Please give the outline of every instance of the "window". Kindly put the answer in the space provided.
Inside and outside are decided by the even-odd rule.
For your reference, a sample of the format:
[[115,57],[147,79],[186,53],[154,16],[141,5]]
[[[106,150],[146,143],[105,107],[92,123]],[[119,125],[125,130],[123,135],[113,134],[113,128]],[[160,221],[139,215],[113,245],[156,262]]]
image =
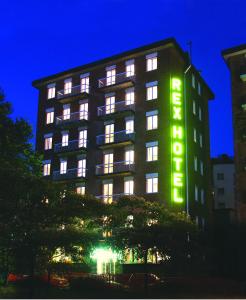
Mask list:
[[194,160],[194,170],[197,171],[197,157],[195,155]]
[[150,82],[146,84],[147,92],[147,100],[150,100],[157,99],[158,95],[158,82],[156,81],[152,82]]
[[195,184],[195,201],[198,201],[198,188]]
[[197,142],[197,132],[195,128],[193,130],[193,137],[194,135],[193,139],[194,137],[194,142]]
[[218,196],[223,196],[225,191],[224,192],[224,188],[218,188],[217,190]]
[[111,181],[107,181],[109,182],[104,182],[103,185],[103,198],[105,203],[110,204],[112,203],[113,197],[113,182]]
[[55,94],[56,90],[55,84],[51,84],[47,86],[47,98],[50,99],[55,98]]
[[201,204],[204,204],[204,200],[205,202],[204,197],[204,189],[201,189]]
[[112,123],[113,124],[109,124],[105,125],[105,143],[113,143],[114,141],[114,124]]
[[157,193],[158,191],[158,174],[156,173],[152,173],[150,174],[146,174],[146,192],[149,193]]
[[68,94],[72,92],[72,80],[73,79],[69,78],[65,80],[64,83],[64,94]]
[[134,149],[126,149],[125,152],[125,164],[134,164]]
[[62,147],[68,146],[69,139],[69,135],[68,132],[64,132],[63,134],[62,132]]
[[196,115],[196,103],[193,99],[193,114]]
[[192,87],[195,88],[195,77],[193,73],[192,76]]
[[61,160],[60,163],[60,174],[66,174],[67,172],[67,160]]
[[44,136],[44,142],[45,140],[44,144],[44,148],[45,150],[49,150],[52,149],[52,134],[49,134]]
[[89,73],[85,74],[83,74],[80,76],[81,80],[81,93],[89,93]]
[[204,174],[204,165],[202,161],[200,161],[200,172],[203,177]]
[[81,147],[86,148],[87,146],[87,129],[82,129],[84,130],[80,130],[79,133],[79,148],[83,148]]
[[105,101],[105,107],[106,105],[105,109],[106,107],[105,112],[106,114],[110,114],[115,112],[115,96],[106,96]]
[[68,104],[66,105],[64,105],[63,108],[63,120],[69,120],[70,118],[70,105]]
[[85,177],[86,175],[86,160],[84,157],[83,159],[79,159],[78,162],[77,177]]
[[85,195],[85,185],[83,184],[81,184],[77,186],[76,189],[77,194],[84,195]]
[[112,153],[107,153],[105,154],[104,155],[104,174],[113,173],[114,161],[114,154]]
[[135,75],[135,69],[134,60],[128,60],[130,61],[126,61],[125,66],[126,64],[126,77],[130,77]]
[[158,127],[158,112],[157,110],[155,111],[150,111],[146,113],[147,121],[147,122],[146,126],[147,130],[151,130],[159,128]]
[[134,132],[134,120],[132,119],[126,119],[126,134],[129,134]]
[[202,111],[200,106],[199,108],[199,119],[201,122],[202,118]]
[[135,100],[135,97],[134,88],[128,88],[130,89],[126,89],[125,92],[125,99],[126,105],[130,105],[134,104]]
[[47,109],[46,112],[46,124],[50,124],[54,122],[54,108],[49,108],[51,109]]
[[157,68],[157,53],[153,53],[146,56],[146,70],[149,71],[156,70]]
[[224,180],[224,173],[217,173],[217,180]]
[[203,138],[201,133],[199,136],[199,142],[201,148],[203,145]]
[[106,70],[106,83],[107,87],[109,85],[111,85],[115,84],[116,76],[116,67],[114,66],[110,66],[112,67],[108,67]]
[[159,160],[158,159],[158,142],[148,142],[150,143],[146,143],[146,159],[148,162],[153,161]]
[[124,194],[129,195],[135,194],[134,193],[134,182],[133,177],[125,177],[124,180]]
[[88,120],[88,102],[82,102],[84,103],[80,103],[80,120]]
[[49,176],[50,175],[51,167],[51,162],[49,161],[44,161],[43,164],[43,176]]
[[201,95],[201,85],[199,81],[198,84],[198,94]]

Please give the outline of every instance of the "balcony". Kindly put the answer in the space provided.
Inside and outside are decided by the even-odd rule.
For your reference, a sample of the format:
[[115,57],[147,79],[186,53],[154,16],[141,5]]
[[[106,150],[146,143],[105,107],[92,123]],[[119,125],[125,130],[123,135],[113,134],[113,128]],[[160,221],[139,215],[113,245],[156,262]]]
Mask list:
[[104,117],[104,118],[108,116],[111,117],[113,113],[114,115],[118,114],[122,112],[134,112],[135,110],[135,104],[127,104],[127,102],[125,101],[121,101],[113,104],[97,107],[97,115],[100,117]]
[[85,179],[86,175],[86,169],[84,168],[75,168],[73,169],[67,169],[67,172],[61,174],[60,171],[54,171],[53,174],[53,180],[58,181],[76,180],[74,179],[78,180]]
[[90,87],[87,85],[78,85],[67,89],[59,90],[57,93],[57,99],[61,101],[59,102],[65,103],[70,102],[78,97],[86,97],[89,95],[90,91]]
[[96,137],[96,141],[97,145],[101,148],[109,148],[113,146],[119,146],[131,144],[135,141],[135,132],[131,132],[129,133],[125,130],[122,131],[111,133],[100,135]]
[[119,73],[113,76],[111,76],[99,79],[98,82],[98,87],[99,89],[103,89],[105,91],[111,90],[111,91],[115,90],[119,88],[125,88],[133,86],[135,82],[135,75],[130,75],[126,72],[122,72],[124,73]]
[[95,197],[104,201],[103,202],[111,204],[109,203],[112,203],[112,201],[116,201],[121,197],[128,196],[132,196],[135,194],[122,193],[118,193],[120,194],[104,195],[99,195]]
[[131,173],[135,171],[135,166],[134,162],[128,161],[120,161],[122,162],[117,162],[105,164],[97,165],[96,168],[96,175],[100,176],[105,175],[119,174],[124,175]]
[[84,152],[86,150],[88,142],[88,140],[82,139],[80,140],[75,140],[69,141],[67,145],[63,145],[62,143],[55,144],[54,151],[56,153],[62,153],[67,152],[67,153],[71,152],[80,151]]
[[56,125],[66,127],[66,126],[77,125],[77,123],[86,123],[88,122],[88,118],[89,116],[88,111],[80,111],[78,112],[72,113],[65,115],[61,115],[63,116],[56,117]]

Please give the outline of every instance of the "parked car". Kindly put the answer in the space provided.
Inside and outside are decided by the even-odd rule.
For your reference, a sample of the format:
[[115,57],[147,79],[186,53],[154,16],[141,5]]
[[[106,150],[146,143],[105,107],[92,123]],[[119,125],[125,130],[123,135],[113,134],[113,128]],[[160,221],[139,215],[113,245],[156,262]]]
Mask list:
[[[131,288],[143,288],[145,284],[145,273],[129,273],[127,274],[117,274],[114,276],[114,280],[117,282],[121,283],[130,287]],[[150,287],[161,283],[162,282],[160,278],[156,275],[152,273],[148,273],[147,276],[147,280],[149,288]]]

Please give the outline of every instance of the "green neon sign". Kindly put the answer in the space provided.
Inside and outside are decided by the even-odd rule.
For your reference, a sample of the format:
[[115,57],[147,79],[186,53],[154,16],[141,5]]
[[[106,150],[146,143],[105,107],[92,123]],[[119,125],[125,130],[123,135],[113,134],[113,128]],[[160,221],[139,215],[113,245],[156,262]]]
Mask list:
[[180,79],[175,77],[176,78],[171,78],[171,86],[170,84],[171,92],[171,128],[171,201],[177,203],[183,203],[184,201],[185,178],[184,174],[185,162],[185,153],[184,120],[183,95],[183,91],[182,82]]

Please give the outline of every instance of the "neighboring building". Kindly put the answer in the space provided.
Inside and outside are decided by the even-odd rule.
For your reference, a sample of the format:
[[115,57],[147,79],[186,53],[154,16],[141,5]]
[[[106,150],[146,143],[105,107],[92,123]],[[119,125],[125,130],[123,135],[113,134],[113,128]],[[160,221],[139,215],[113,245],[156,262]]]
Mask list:
[[217,158],[213,158],[212,161],[213,184],[214,204],[214,209],[228,209],[235,210],[234,182],[234,176],[235,170],[233,158],[226,155],[222,155]]
[[209,212],[212,208],[211,189],[210,151],[208,119],[208,100],[213,99],[214,95],[194,66],[190,66],[188,56],[180,47],[175,40],[171,38],[129,51],[34,81],[32,85],[39,90],[39,101],[36,149],[44,155],[43,168],[44,176],[53,180],[70,183],[79,193],[91,193],[109,203],[123,195],[135,194],[152,201],[160,201],[166,206],[186,210],[204,227]]
[[232,106],[233,118],[234,138],[235,182],[235,189],[236,205],[237,215],[239,220],[246,219],[246,44],[231,48],[223,51],[222,54],[226,63],[230,70],[231,78]]

